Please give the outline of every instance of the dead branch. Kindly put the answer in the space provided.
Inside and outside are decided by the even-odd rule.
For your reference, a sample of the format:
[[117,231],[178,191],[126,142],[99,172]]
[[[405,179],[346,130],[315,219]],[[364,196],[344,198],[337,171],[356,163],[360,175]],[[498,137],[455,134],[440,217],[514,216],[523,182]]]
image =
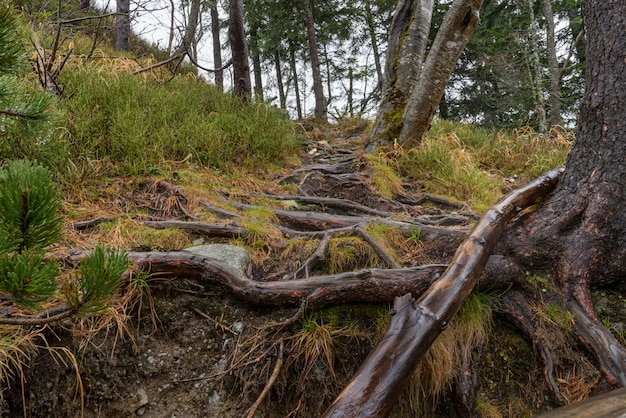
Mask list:
[[282,339],[280,342],[279,349],[275,366],[272,373],[258,398],[250,408],[244,413],[243,418],[253,418],[255,415],[258,408],[261,404],[268,394],[278,375],[282,366],[283,362],[284,341]]
[[468,237],[458,249],[451,263],[442,276],[415,302],[410,294],[394,299],[393,314],[383,337],[361,366],[350,382],[324,414],[323,417],[387,417],[398,400],[416,366],[434,341],[473,290],[505,226],[514,216],[546,195],[556,186],[562,170],[556,169],[547,173],[528,185],[510,193],[489,209],[481,218]]

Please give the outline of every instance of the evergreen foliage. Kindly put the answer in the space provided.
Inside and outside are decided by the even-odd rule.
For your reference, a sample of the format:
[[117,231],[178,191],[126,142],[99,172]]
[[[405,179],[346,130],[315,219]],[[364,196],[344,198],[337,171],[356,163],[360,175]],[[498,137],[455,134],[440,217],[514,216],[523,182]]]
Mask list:
[[29,67],[21,34],[25,31],[7,3],[2,3],[0,7],[0,158],[26,158],[42,160],[51,163],[63,157],[63,150],[55,140],[50,131],[51,124],[54,119],[53,115],[49,110],[52,100],[50,96],[44,92],[39,91],[20,78]]
[[26,309],[37,309],[41,303],[52,297],[56,289],[56,278],[59,272],[57,264],[53,261],[44,259],[45,250],[61,237],[62,219],[57,213],[60,207],[60,200],[47,170],[40,166],[36,166],[27,161],[15,161],[8,164],[3,170],[0,175],[0,290],[10,294],[17,305]]

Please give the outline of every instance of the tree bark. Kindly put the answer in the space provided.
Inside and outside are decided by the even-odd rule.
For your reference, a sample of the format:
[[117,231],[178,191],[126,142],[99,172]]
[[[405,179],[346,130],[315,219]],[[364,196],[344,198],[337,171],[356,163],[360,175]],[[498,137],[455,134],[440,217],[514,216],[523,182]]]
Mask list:
[[297,117],[300,121],[303,117],[300,95],[299,82],[297,67],[297,63],[295,53],[295,47],[292,40],[289,41],[290,65],[291,71],[294,84]]
[[243,0],[232,0],[230,5],[229,22],[229,38],[231,45],[233,68],[233,94],[246,100],[250,97],[252,92],[249,63],[248,62],[248,50],[244,25],[243,20]]
[[576,320],[576,329],[581,340],[596,357],[608,383],[612,385],[626,385],[626,351],[597,318],[591,301],[590,286],[604,285],[626,278],[626,247],[623,240],[626,235],[626,167],[624,156],[626,152],[626,61],[623,54],[626,49],[626,32],[623,25],[626,20],[626,3],[618,0],[587,1],[586,11],[587,33],[587,65],[585,83],[586,90],[582,100],[575,142],[566,163],[566,170],[554,195],[536,211],[516,222],[504,236],[500,251],[516,260],[527,270],[557,267],[557,285],[561,288],[564,306],[572,312]]
[[373,152],[378,145],[388,143],[398,136],[401,128],[400,117],[412,88],[420,74],[426,50],[432,17],[433,0],[401,0],[396,7],[388,36],[388,43],[385,67],[385,73],[382,85],[382,99],[373,129],[368,138],[366,148],[367,152]]
[[313,80],[313,87],[315,99],[315,109],[314,114],[317,119],[326,119],[326,105],[323,91],[323,87],[321,73],[321,65],[318,50],[318,44],[312,6],[310,0],[304,0],[304,5],[306,13],[306,19],[305,23],[306,27]]
[[539,132],[547,132],[546,121],[546,114],[543,96],[542,69],[539,54],[539,45],[537,37],[539,26],[534,13],[534,0],[528,0],[529,18],[530,20],[529,29],[530,51],[528,56],[529,64],[529,80],[534,97],[537,117],[536,127]]
[[223,91],[223,70],[221,70],[222,66],[221,44],[220,37],[220,27],[219,16],[217,6],[217,0],[211,4],[210,10],[211,16],[211,29],[212,37],[213,53],[214,65],[216,69],[221,69],[215,72],[215,83],[218,87],[220,91]]
[[129,43],[130,35],[130,0],[117,0],[116,23],[116,32],[115,49],[119,51],[129,51],[130,49]]
[[414,146],[420,143],[423,136],[429,129],[449,79],[463,50],[479,21],[479,10],[483,0],[455,0],[446,14],[432,46],[418,82],[412,90],[402,116],[402,127],[399,137],[399,142],[406,146]]
[[553,170],[530,184],[509,194],[484,214],[469,236],[459,248],[449,266],[441,277],[415,302],[409,294],[395,299],[390,322],[383,337],[361,366],[350,382],[324,414],[323,418],[370,417],[387,417],[396,404],[416,366],[434,341],[473,290],[507,222],[523,209],[535,203],[555,187],[561,171]]
[[365,17],[368,36],[369,34],[375,66],[377,78],[377,86],[379,90],[382,90],[383,74],[378,45],[376,35],[374,19],[371,8],[371,4],[370,0],[365,0],[365,10],[366,12]]
[[286,100],[283,82],[282,75],[280,54],[277,48],[274,51],[274,61],[276,74],[277,86],[279,97],[280,109],[286,109]]
[[254,84],[254,94],[257,99],[263,102],[263,90],[262,73],[260,52],[257,39],[258,35],[258,27],[252,26],[250,29],[250,39],[251,59],[253,64]]

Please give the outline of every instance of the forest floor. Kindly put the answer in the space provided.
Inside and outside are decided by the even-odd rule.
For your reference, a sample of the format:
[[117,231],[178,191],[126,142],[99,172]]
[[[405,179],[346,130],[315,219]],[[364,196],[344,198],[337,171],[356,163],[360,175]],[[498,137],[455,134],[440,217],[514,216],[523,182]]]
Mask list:
[[[4,416],[53,417],[242,417],[255,402],[275,370],[278,376],[256,412],[257,417],[318,417],[342,389],[375,344],[389,315],[389,300],[378,303],[346,303],[305,314],[295,325],[272,327],[294,316],[298,306],[255,306],[224,287],[183,277],[162,277],[157,274],[146,276],[148,285],[126,313],[124,327],[114,321],[90,327],[101,330],[86,337],[75,320],[43,330],[49,347],[69,347],[76,356],[76,366],[57,350],[42,350],[25,370],[23,389],[17,380],[5,393]],[[240,180],[237,193],[217,181],[209,169],[192,174],[176,173],[169,178],[138,181],[110,178],[102,182],[90,205],[75,197],[64,206],[78,220],[91,222],[88,227],[74,228],[60,252],[89,247],[90,238],[117,245],[115,237],[125,234],[127,251],[177,251],[192,243],[225,243],[244,246],[252,255],[252,279],[261,282],[297,280],[322,274],[333,275],[370,268],[394,268],[447,263],[478,216],[467,206],[425,194],[418,185],[402,184],[403,191],[390,198],[377,186],[372,168],[360,151],[362,144],[361,131],[339,132],[310,127],[301,165],[269,181]],[[495,309],[489,319],[485,351],[479,366],[478,411],[481,416],[525,417],[553,407],[530,343],[509,327]],[[421,369],[391,416],[455,416],[455,374],[460,370],[450,370],[440,383],[426,386],[423,381],[436,382],[444,363],[434,351],[429,361],[431,371]],[[187,222],[188,227],[157,230],[171,241],[146,244],[136,240],[163,221]],[[597,296],[606,299],[606,307],[623,301],[618,292]],[[219,237],[215,225],[229,227]],[[76,367],[80,370],[82,389],[76,378]],[[129,222],[141,229],[126,231]],[[207,193],[204,184],[220,193]],[[572,387],[572,401],[578,395]]]

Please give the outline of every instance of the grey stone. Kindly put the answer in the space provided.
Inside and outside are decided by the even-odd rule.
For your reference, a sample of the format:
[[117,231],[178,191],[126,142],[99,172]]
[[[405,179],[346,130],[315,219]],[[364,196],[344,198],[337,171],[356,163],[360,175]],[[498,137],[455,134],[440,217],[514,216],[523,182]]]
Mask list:
[[185,251],[201,256],[215,259],[226,263],[235,269],[239,271],[245,276],[249,278],[251,276],[252,266],[252,262],[250,256],[246,250],[242,247],[224,244],[209,244],[186,248]]

